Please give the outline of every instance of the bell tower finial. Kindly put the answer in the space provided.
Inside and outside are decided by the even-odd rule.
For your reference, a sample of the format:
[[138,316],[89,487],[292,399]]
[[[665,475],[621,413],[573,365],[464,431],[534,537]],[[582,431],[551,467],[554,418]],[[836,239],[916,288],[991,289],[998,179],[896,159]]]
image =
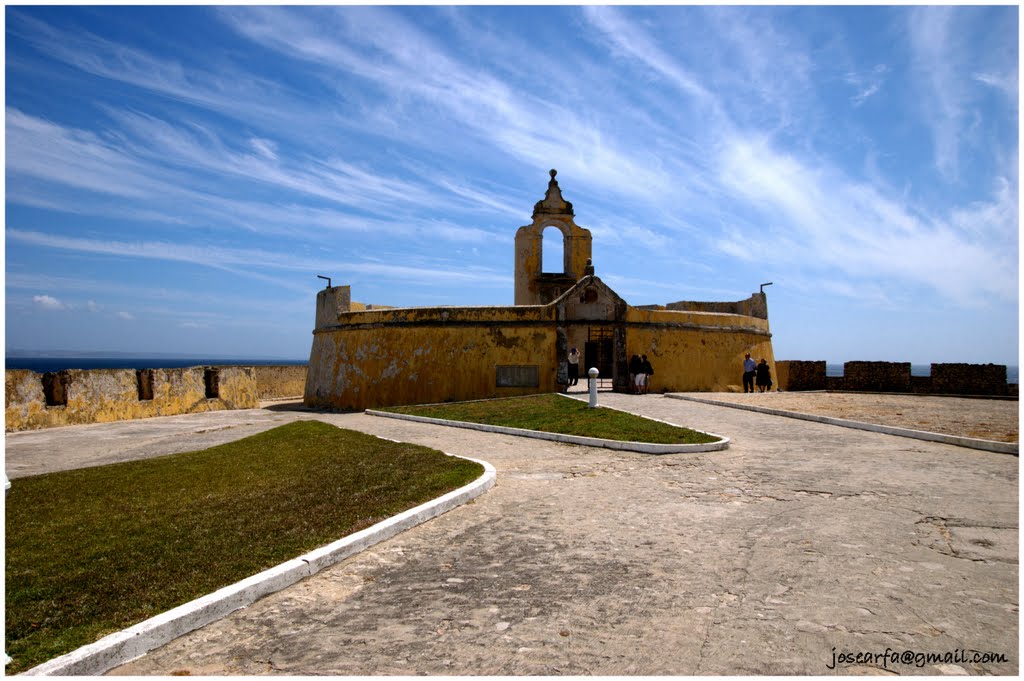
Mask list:
[[550,215],[575,216],[571,202],[565,201],[562,197],[558,183],[555,177],[558,174],[556,169],[549,170],[550,179],[546,194],[544,199],[536,203],[533,212],[533,218],[536,219],[538,215]]

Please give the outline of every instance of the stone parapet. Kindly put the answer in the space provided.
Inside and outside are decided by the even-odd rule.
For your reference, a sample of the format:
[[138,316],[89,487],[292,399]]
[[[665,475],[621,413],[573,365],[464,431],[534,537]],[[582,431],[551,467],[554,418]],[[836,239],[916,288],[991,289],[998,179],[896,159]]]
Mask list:
[[1007,377],[1007,367],[1003,365],[990,364],[932,363],[931,368],[931,391],[940,394],[997,395],[1008,395]]
[[784,391],[810,391],[826,389],[826,364],[825,360],[817,361],[780,360],[775,362],[778,389]]
[[304,393],[307,371],[307,365],[258,365],[253,367],[256,380],[258,397],[262,400],[295,397],[302,397]]
[[844,389],[851,391],[890,392],[911,392],[911,362],[884,362],[852,361],[844,363]]
[[15,431],[229,409],[255,408],[259,406],[257,382],[253,367],[222,366],[140,370],[128,369],[70,370],[44,374],[23,370],[8,370],[5,376],[5,430]]
[[788,391],[820,390],[862,392],[899,392],[904,393],[993,396],[1018,396],[1018,384],[1007,384],[1007,366],[994,364],[932,363],[929,376],[912,376],[910,362],[869,362],[861,361],[844,363],[844,376],[826,376],[826,361],[781,360],[775,363],[779,390]]
[[727,302],[681,301],[666,304],[665,306],[644,306],[647,307],[658,307],[669,310],[733,314],[758,318],[767,320],[768,316],[766,296],[764,293],[753,293],[750,298],[741,301]]

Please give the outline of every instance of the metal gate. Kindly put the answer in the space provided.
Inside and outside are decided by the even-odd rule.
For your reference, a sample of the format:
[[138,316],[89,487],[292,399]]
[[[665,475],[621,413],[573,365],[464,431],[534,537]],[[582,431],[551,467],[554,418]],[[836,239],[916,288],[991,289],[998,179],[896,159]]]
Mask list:
[[595,367],[599,370],[598,388],[612,388],[614,357],[614,340],[613,329],[609,327],[588,327],[588,339],[584,347],[584,363],[585,369],[581,370],[581,379],[587,378],[587,372],[591,367]]

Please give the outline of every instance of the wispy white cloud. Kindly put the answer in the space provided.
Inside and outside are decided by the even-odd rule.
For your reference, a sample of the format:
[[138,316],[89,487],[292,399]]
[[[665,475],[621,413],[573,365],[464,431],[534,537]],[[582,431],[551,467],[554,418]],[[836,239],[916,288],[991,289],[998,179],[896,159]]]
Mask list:
[[57,299],[47,295],[37,295],[32,298],[33,302],[44,309],[53,310],[62,310],[67,309],[68,306]]
[[127,198],[139,199],[162,191],[175,191],[173,185],[149,179],[141,164],[112,147],[110,142],[102,139],[93,132],[69,129],[23,113],[17,109],[7,108],[6,115],[7,172],[14,175],[22,174],[79,188]]
[[131,321],[135,319],[134,315],[128,312],[124,311],[117,311],[116,316],[122,319]]
[[945,220],[929,217],[868,185],[851,180],[842,171],[823,162],[812,163],[789,154],[781,154],[762,141],[735,144],[721,158],[721,177],[770,225],[770,231],[742,236],[743,243],[757,243],[757,257],[777,265],[809,266],[843,272],[857,280],[871,280],[880,277],[927,286],[963,305],[977,304],[990,295],[1005,301],[1016,301],[1016,248],[1009,253],[1004,247],[1015,239],[1016,198],[1004,191],[995,204],[981,207],[969,218],[961,216],[955,221],[961,224],[986,214],[992,218],[986,229],[1002,236],[998,241],[979,241]]
[[259,138],[251,138],[249,141],[250,146],[255,150],[257,154],[271,161],[278,161],[277,149],[278,145],[275,141]]
[[[255,147],[252,153],[232,149],[210,129],[197,125],[185,127],[142,114],[112,110],[110,114],[119,124],[119,133],[103,140],[95,134],[57,125],[9,108],[7,112],[8,178],[13,187],[7,198],[29,205],[71,212],[188,225],[188,215],[180,212],[183,201],[192,212],[192,223],[238,226],[251,231],[318,238],[322,229],[439,238],[486,240],[487,232],[470,228],[437,230],[420,216],[426,209],[461,208],[487,203],[496,208],[504,207],[493,196],[445,182],[403,180],[374,173],[338,158],[306,159],[300,162],[285,162],[274,156],[272,140],[246,141]],[[136,207],[98,198],[56,194],[50,189],[22,181],[24,176],[137,201],[149,207]],[[253,181],[275,188],[287,199],[273,205],[250,197]],[[335,207],[315,207],[302,202],[303,196],[329,200]],[[237,184],[225,184],[224,176],[235,176]],[[351,207],[376,215],[353,215]],[[218,174],[215,191],[209,179]],[[166,205],[165,211],[152,207]]]
[[701,106],[712,112],[720,112],[719,100],[686,68],[682,66],[657,45],[655,41],[633,21],[626,19],[619,8],[603,6],[588,6],[583,8],[584,17],[608,39],[610,48],[625,57],[635,59],[671,83]]
[[199,244],[180,244],[160,241],[156,242],[139,241],[135,242],[113,241],[51,235],[43,232],[12,229],[6,233],[8,239],[43,247],[96,255],[107,255],[178,262],[218,269],[254,277],[263,276],[259,271],[266,269],[310,272],[315,270],[338,271],[387,277],[399,280],[432,283],[446,282],[487,283],[501,277],[500,273],[484,268],[441,269],[381,263],[307,259],[282,253],[257,249],[225,248]]
[[618,194],[626,192],[648,196],[669,190],[664,175],[652,170],[567,106],[529,93],[523,93],[483,68],[458,61],[439,42],[394,12],[380,8],[347,8],[343,11],[323,12],[313,16],[279,8],[230,8],[223,11],[224,19],[240,34],[289,56],[364,79],[387,92],[413,97],[432,109],[439,108],[452,117],[456,131],[484,140],[534,167],[548,168],[556,160],[561,170]]
[[860,106],[870,98],[878,93],[881,89],[889,69],[885,64],[878,64],[870,71],[866,73],[849,72],[844,79],[857,90],[856,94],[851,97],[851,102],[856,106]]
[[1016,108],[1018,103],[1019,87],[1019,81],[1017,72],[1003,74],[999,74],[980,72],[973,73],[973,79],[995,89],[1005,95]]
[[287,110],[275,103],[285,101],[302,101],[303,107],[312,108],[315,102],[303,97],[298,91],[223,62],[219,63],[215,72],[203,68],[210,62],[191,63],[159,58],[148,52],[121,42],[115,42],[85,30],[62,29],[33,17],[21,10],[8,14],[7,30],[31,42],[42,52],[86,73],[160,94],[174,100],[198,105],[207,109],[249,119],[262,119],[279,124],[290,121]]
[[912,52],[913,66],[919,76],[921,95],[921,114],[931,128],[936,166],[940,174],[949,180],[956,180],[959,170],[959,137],[966,113],[965,100],[957,59],[955,20],[956,8],[947,6],[935,7],[915,7],[908,14],[907,21],[910,47]]

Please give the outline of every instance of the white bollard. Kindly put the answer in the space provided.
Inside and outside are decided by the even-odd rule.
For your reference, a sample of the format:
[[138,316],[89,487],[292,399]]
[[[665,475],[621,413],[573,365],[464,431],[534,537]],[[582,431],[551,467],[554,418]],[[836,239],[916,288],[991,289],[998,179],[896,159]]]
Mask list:
[[589,382],[589,408],[595,408],[598,406],[597,401],[597,378],[599,374],[598,369],[593,367],[588,370]]

